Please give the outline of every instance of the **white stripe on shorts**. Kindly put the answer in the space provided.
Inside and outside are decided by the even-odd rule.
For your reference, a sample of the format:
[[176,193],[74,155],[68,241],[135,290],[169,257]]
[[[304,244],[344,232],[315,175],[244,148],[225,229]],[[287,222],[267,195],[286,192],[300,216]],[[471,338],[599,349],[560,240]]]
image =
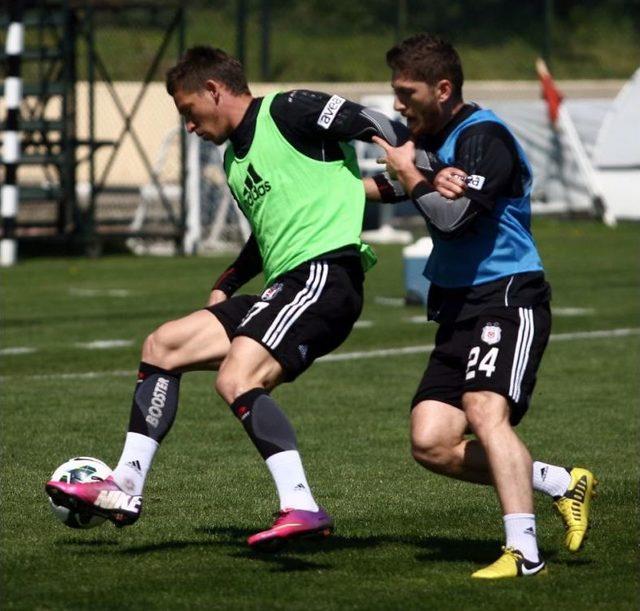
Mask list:
[[273,349],[279,345],[286,333],[295,322],[313,303],[317,302],[326,283],[328,272],[328,264],[325,262],[312,262],[309,276],[304,288],[298,292],[292,302],[284,306],[265,334],[262,339],[265,345]]
[[533,313],[531,308],[524,308],[520,307],[518,310],[520,321],[511,373],[509,395],[515,402],[519,401],[521,393],[521,385],[529,358],[529,354],[534,336],[534,328]]

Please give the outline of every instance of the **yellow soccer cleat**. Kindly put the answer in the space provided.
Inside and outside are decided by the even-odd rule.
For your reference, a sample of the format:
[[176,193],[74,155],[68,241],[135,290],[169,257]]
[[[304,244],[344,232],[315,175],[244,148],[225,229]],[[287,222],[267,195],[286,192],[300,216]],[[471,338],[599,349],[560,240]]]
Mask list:
[[595,489],[598,483],[592,472],[582,468],[575,467],[570,471],[571,482],[565,494],[554,502],[554,508],[562,518],[565,528],[565,545],[570,552],[577,552],[582,548],[589,528],[589,512],[591,499],[595,494]]
[[502,547],[503,553],[501,557],[492,564],[471,574],[471,578],[490,579],[495,579],[515,577],[532,576],[540,574],[547,574],[546,563],[542,559],[538,562],[533,562],[526,560],[520,551],[509,547]]

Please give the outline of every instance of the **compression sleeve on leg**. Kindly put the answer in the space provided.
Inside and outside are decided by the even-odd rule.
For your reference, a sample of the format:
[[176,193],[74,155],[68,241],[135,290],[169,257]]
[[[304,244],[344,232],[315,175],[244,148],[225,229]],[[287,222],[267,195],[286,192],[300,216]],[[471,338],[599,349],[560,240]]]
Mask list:
[[264,388],[254,388],[240,395],[230,406],[233,412],[242,423],[247,433],[263,458],[265,460],[275,453],[291,450],[297,450],[297,442],[294,429],[285,414]]
[[175,419],[177,411],[181,373],[169,371],[141,361],[137,384],[133,399],[129,427],[129,431],[149,437],[160,443],[170,429]]

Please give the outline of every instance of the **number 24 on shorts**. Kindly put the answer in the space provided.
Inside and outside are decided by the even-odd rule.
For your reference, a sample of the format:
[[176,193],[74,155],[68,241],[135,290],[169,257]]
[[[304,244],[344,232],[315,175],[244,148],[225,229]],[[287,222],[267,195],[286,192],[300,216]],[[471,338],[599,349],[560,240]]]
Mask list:
[[489,350],[478,365],[481,350],[480,346],[474,346],[470,351],[467,366],[465,380],[471,380],[475,378],[476,374],[476,364],[477,366],[477,371],[481,373],[484,372],[487,378],[491,377],[496,368],[495,363],[499,353],[499,348],[495,347],[490,348]]

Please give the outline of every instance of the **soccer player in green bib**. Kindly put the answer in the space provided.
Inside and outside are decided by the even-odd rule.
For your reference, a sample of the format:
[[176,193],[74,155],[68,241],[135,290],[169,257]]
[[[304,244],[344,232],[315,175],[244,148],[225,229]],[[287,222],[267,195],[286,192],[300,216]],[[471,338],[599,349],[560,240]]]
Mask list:
[[[353,148],[347,143],[354,139],[369,141],[376,135],[395,147],[408,140],[408,129],[381,114],[339,97],[299,89],[255,99],[251,94],[241,64],[218,48],[194,47],[167,73],[167,89],[190,132],[219,145],[229,141],[224,161],[229,185],[253,232],[235,262],[215,282],[206,308],[158,327],[144,342],[125,446],[112,476],[105,481],[86,484],[47,483],[47,492],[59,504],[103,515],[119,526],[132,524],[140,515],[144,482],[157,448],[173,423],[177,409],[181,374],[187,371],[217,369],[216,390],[238,418],[272,474],[280,501],[280,511],[273,526],[248,538],[250,547],[270,550],[289,539],[313,534],[328,535],[333,527],[332,518],[316,502],[305,475],[293,426],[269,392],[280,383],[293,381],[318,358],[334,350],[347,338],[362,309],[364,272],[376,262],[374,252],[360,240],[365,200],[365,193]],[[233,296],[236,289],[262,271],[266,280],[263,294]]]

